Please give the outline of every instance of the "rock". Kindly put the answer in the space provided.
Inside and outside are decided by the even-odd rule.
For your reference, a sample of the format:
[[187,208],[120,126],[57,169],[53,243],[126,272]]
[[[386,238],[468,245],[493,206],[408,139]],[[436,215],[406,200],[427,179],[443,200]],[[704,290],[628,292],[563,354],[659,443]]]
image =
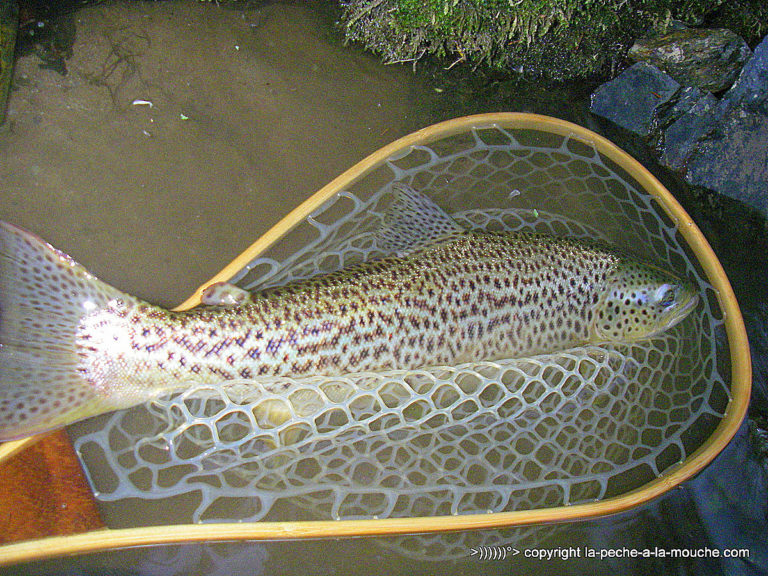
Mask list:
[[742,559],[721,557],[720,564],[724,574],[764,575],[768,569],[768,548],[765,544],[765,535],[768,528],[768,472],[761,463],[751,443],[748,424],[745,420],[731,442],[701,474],[684,485],[696,504],[701,523],[706,528],[712,546],[716,548],[747,548],[750,552],[749,558]]
[[669,101],[667,105],[659,107],[657,113],[658,125],[659,129],[665,129],[685,114],[691,111],[698,102],[711,94],[696,87],[689,86],[682,89],[675,98]]
[[760,302],[755,309],[743,310],[746,328],[750,345],[753,371],[753,382],[750,411],[755,412],[768,423],[768,303]]
[[660,160],[662,164],[675,170],[684,170],[690,158],[697,148],[701,140],[706,137],[713,128],[713,124],[721,115],[717,99],[711,93],[703,93],[696,88],[692,88],[699,94],[688,93],[692,97],[684,102],[680,99],[668,116],[675,119],[666,129],[663,137],[657,148],[660,154]]
[[749,59],[751,52],[744,40],[736,34],[727,29],[686,29],[674,31],[659,37],[640,39],[636,41],[627,54],[635,60],[649,63],[664,71],[682,85],[693,86],[712,92],[720,92],[730,87],[736,79],[745,62]]
[[[662,164],[684,174],[689,183],[737,199],[768,216],[768,35],[745,65],[732,87],[719,100],[699,84],[681,87],[677,80],[650,64],[639,62],[611,81],[598,88],[592,95],[591,111],[645,138],[650,145],[655,147]],[[685,32],[691,44],[658,44],[657,50],[671,56],[673,63],[683,62],[686,51],[697,45],[690,38],[705,31],[684,30],[667,34],[663,39],[680,39]],[[725,50],[727,54],[718,60],[711,45],[703,44],[715,60],[711,67],[717,68],[725,62],[733,63],[749,52],[738,48],[740,40]],[[690,83],[698,80],[700,76],[692,72],[684,81]],[[716,31],[726,40],[735,36],[725,31]],[[649,54],[656,54],[646,45]]]
[[755,457],[760,463],[764,471],[768,474],[768,430],[761,428],[757,421],[751,418],[748,419],[749,431],[749,438]]
[[762,112],[768,115],[768,36],[767,35],[756,48],[752,57],[746,64],[734,85],[723,97],[723,104],[729,107],[740,106],[748,110]]
[[680,84],[654,66],[642,62],[634,65],[623,72],[613,80],[599,87],[592,95],[590,111],[642,136],[647,136],[651,134],[657,110],[671,100],[680,89]]
[[719,121],[696,146],[696,150],[691,153],[687,165],[686,180],[691,184],[701,186],[742,201],[759,210],[764,214],[768,214],[768,115],[758,112],[752,112],[739,107],[727,110]]

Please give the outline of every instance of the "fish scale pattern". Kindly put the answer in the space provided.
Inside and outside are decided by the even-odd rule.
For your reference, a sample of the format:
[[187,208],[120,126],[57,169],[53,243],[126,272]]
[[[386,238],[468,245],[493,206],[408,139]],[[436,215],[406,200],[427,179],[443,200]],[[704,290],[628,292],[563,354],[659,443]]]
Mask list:
[[[588,346],[557,354],[407,371],[353,374],[342,377],[273,378],[198,388],[72,426],[75,446],[107,518],[122,518],[121,507],[130,507],[134,518],[144,502],[185,497],[187,504],[165,522],[254,520],[296,518],[372,518],[483,513],[557,506],[597,500],[637,488],[682,461],[711,434],[726,409],[729,394],[722,363],[726,353],[717,298],[668,217],[654,199],[618,168],[582,140],[489,127],[406,149],[335,196],[238,273],[232,281],[246,290],[261,290],[393,253],[380,237],[393,182],[404,182],[427,194],[466,229],[523,230],[577,238],[596,238],[643,255],[696,283],[704,296],[697,310],[676,327],[653,339],[629,345]],[[445,536],[409,536],[389,542],[409,555],[442,558],[466,555],[467,545],[483,545],[476,534]],[[504,543],[497,533],[489,532],[490,543]]]

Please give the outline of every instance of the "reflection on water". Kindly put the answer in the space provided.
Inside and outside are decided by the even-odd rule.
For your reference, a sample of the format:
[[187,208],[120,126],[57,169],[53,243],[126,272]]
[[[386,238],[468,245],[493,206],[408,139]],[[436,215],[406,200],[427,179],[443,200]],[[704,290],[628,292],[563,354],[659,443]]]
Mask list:
[[[0,217],[30,228],[119,288],[158,303],[177,304],[299,202],[368,153],[423,125],[463,113],[482,111],[483,100],[472,93],[457,105],[449,90],[436,93],[425,79],[408,68],[380,66],[375,59],[335,40],[331,17],[302,4],[244,3],[243,10],[224,10],[212,4],[191,2],[127,3],[92,6],[76,14],[77,38],[67,77],[39,68],[33,56],[19,60],[6,124],[0,130],[0,175],[5,189],[0,199]],[[472,546],[548,546],[641,547],[652,543],[706,546],[706,532],[698,525],[692,501],[672,494],[660,502],[617,518],[551,527],[460,534],[446,538],[420,537],[311,542],[238,544],[140,550],[53,561],[25,568],[31,573],[114,573],[114,566],[133,566],[125,574],[304,574],[322,565],[326,573],[366,573],[386,563],[392,573],[456,573],[583,573],[610,570],[623,573],[695,573],[702,568],[717,569],[718,563],[597,561],[584,559],[546,562],[520,558],[483,562],[468,556]],[[492,99],[485,111],[531,109],[530,96]],[[538,104],[537,111],[566,118],[575,112],[556,101]],[[680,525],[699,527],[690,531],[702,541],[680,540]],[[415,559],[453,558],[435,564]],[[466,87],[452,85],[457,96],[465,95]],[[686,524],[679,519],[687,514],[695,519]]]

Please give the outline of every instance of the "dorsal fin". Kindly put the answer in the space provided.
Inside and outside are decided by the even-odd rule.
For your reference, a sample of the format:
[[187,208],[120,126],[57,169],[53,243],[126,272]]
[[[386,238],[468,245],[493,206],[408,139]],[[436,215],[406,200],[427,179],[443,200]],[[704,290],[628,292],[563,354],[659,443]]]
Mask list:
[[385,213],[382,227],[376,232],[376,246],[387,253],[400,256],[431,245],[466,231],[428,197],[406,184],[396,182],[393,186],[395,199]]

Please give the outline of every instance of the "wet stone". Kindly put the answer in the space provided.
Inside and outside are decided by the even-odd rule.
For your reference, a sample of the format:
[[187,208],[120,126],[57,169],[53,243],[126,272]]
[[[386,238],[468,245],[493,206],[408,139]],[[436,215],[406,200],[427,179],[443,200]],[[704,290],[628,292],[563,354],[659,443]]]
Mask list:
[[725,574],[765,574],[768,569],[768,549],[765,545],[765,535],[768,528],[768,471],[756,453],[753,439],[749,433],[749,425],[745,420],[731,442],[699,476],[684,485],[694,500],[701,524],[705,527],[714,548],[727,548],[750,549],[749,559],[720,559],[720,566]]
[[721,119],[700,143],[688,162],[686,180],[691,184],[701,186],[744,202],[763,213],[768,215],[768,133],[768,115],[758,112],[751,112],[739,107],[728,110]]
[[768,36],[766,36],[756,48],[751,59],[746,63],[734,85],[723,97],[723,104],[730,107],[740,106],[750,111],[768,114]]
[[592,95],[591,112],[605,118],[630,131],[643,136],[651,135],[657,110],[672,100],[680,89],[680,84],[654,66],[642,62],[634,65],[623,72],[613,80],[599,87]]
[[693,86],[689,86],[683,88],[676,96],[665,105],[659,107],[657,111],[658,123],[658,127],[663,130],[676,121],[685,114],[690,112],[701,100],[708,97],[713,98],[709,93]]
[[720,92],[730,87],[736,79],[744,63],[749,59],[751,52],[744,40],[735,33],[725,29],[685,29],[671,32],[662,36],[637,40],[629,51],[629,56],[635,60],[649,63],[664,71],[681,84],[685,86],[693,86],[712,92]]
[[745,323],[751,352],[753,372],[753,381],[750,411],[756,413],[763,421],[768,422],[768,303],[761,302],[755,308],[743,309]]
[[[676,170],[684,170],[690,158],[697,148],[699,143],[712,129],[713,124],[721,115],[717,99],[709,93],[702,92],[696,88],[692,88],[699,96],[698,100],[685,102],[679,101],[676,106],[679,110],[674,110],[667,115],[665,119],[674,118],[674,122],[666,128],[659,150],[661,164]],[[682,113],[679,112],[689,106],[689,109]],[[689,96],[694,97],[693,93],[689,91]]]

